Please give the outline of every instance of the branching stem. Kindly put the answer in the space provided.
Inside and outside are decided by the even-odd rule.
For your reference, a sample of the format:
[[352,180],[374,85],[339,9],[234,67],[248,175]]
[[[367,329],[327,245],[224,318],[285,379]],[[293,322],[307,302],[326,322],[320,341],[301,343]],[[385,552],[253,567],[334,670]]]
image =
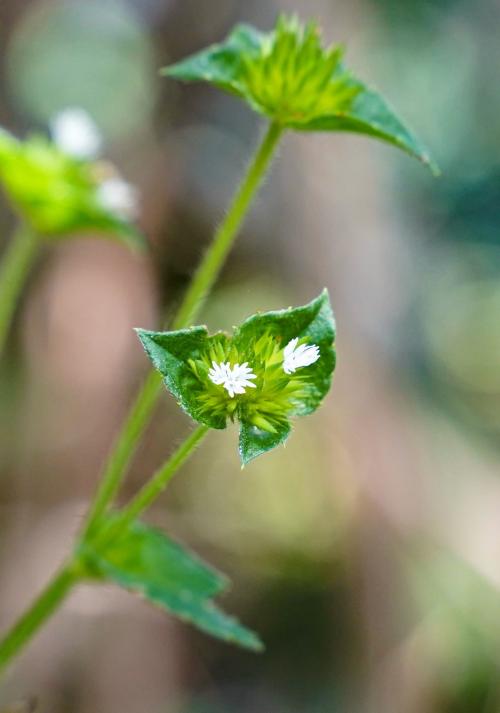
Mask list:
[[[172,329],[181,329],[192,325],[213,286],[246,216],[252,201],[267,171],[283,131],[281,127],[273,123],[268,128],[258,149],[235,195],[224,219],[215,233],[214,238],[193,278],[172,325]],[[116,495],[126,474],[127,468],[135,452],[141,436],[150,420],[154,408],[162,391],[162,379],[158,372],[152,371],[147,377],[133,405],[107,462],[95,497],[90,509],[83,535],[84,538],[91,534],[103,514]]]
[[31,638],[36,631],[40,628],[62,603],[79,578],[77,568],[72,563],[60,569],[33,604],[16,623],[0,644],[0,672],[9,662],[24,646]]
[[[77,553],[80,545],[89,542],[97,529],[101,518],[116,496],[141,437],[149,421],[161,391],[162,380],[157,371],[150,371],[129,413],[121,432],[107,461],[100,483],[86,519],[81,537],[70,563],[58,572],[29,610],[23,615],[0,643],[0,671],[25,646],[36,632],[57,609],[76,582],[85,575],[80,567]],[[283,130],[273,122],[268,128],[222,222],[216,232],[214,238],[193,278],[172,325],[172,329],[182,329],[192,324],[214,285],[270,164]],[[118,524],[119,530],[149,507],[164,489],[172,477],[194,451],[210,429],[205,426],[198,426],[144,486],[124,510]],[[9,306],[3,321],[8,323],[19,288],[30,261],[32,246],[29,251],[27,242],[18,245],[19,254],[12,258],[10,288],[5,299]],[[0,337],[2,324],[0,320]]]

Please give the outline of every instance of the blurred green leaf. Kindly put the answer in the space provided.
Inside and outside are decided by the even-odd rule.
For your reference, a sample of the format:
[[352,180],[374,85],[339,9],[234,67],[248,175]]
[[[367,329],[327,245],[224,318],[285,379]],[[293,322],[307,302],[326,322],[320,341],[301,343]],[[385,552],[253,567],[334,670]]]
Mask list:
[[22,142],[0,129],[0,180],[8,197],[16,210],[38,235],[54,239],[68,238],[75,233],[86,231],[98,232],[121,241],[134,248],[143,248],[145,244],[142,236],[134,226],[106,207],[100,197],[99,189],[106,179],[109,169],[105,164],[91,163],[70,157],[42,136],[33,136]]
[[119,515],[109,519],[92,543],[83,545],[80,553],[92,577],[111,581],[132,592],[139,594],[151,602],[213,636],[255,651],[260,651],[263,647],[257,635],[244,627],[234,618],[227,615],[214,604],[211,598],[226,589],[229,583],[226,577],[209,566],[196,556],[174,542],[163,533],[138,521],[133,522],[124,529],[120,527]]
[[224,43],[213,45],[186,59],[162,70],[164,75],[183,81],[206,81],[245,100],[255,111],[268,117],[282,127],[302,131],[346,131],[367,135],[388,142],[427,164],[434,173],[440,172],[425,147],[401,121],[380,95],[351,74],[342,63],[343,50],[342,46],[322,47],[319,27],[314,21],[302,26],[296,17],[281,16],[272,32],[265,34],[248,25],[238,25]]
[[[226,428],[227,419],[240,421],[240,453],[243,464],[286,441],[291,429],[290,418],[309,414],[316,410],[329,390],[335,363],[335,324],[326,289],[320,296],[305,306],[253,315],[236,329],[232,338],[223,333],[209,335],[207,329],[201,326],[172,332],[137,331],[144,348],[154,365],[162,374],[166,385],[183,409],[196,421],[217,429]],[[240,393],[231,394],[225,385],[213,380],[213,369],[227,364],[231,369],[246,365],[251,370],[253,383]],[[300,363],[287,372],[287,353],[296,349],[296,355],[306,350],[315,357],[308,364]]]

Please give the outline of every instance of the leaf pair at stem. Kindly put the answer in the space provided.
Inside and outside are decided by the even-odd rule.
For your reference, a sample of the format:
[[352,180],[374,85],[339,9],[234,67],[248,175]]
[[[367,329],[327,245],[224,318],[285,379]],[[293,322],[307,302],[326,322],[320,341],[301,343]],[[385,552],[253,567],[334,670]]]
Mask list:
[[82,544],[77,554],[84,567],[84,576],[92,581],[110,581],[144,598],[207,633],[224,640],[257,651],[262,650],[263,646],[257,635],[245,628],[234,618],[221,611],[213,601],[214,597],[225,591],[230,584],[227,578],[159,530],[134,520],[121,530],[119,514],[106,517],[100,529],[98,539]]

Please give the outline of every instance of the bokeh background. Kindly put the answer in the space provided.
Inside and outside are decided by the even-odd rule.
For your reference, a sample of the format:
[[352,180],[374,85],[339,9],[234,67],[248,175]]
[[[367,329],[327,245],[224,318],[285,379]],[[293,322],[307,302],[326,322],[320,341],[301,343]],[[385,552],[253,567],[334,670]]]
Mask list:
[[[431,148],[444,172],[440,180],[391,147],[349,135],[289,135],[203,318],[211,328],[228,328],[252,311],[302,303],[329,287],[338,322],[338,366],[331,394],[321,411],[300,422],[288,444],[240,471],[234,430],[211,435],[150,516],[234,578],[234,588],[223,604],[264,637],[268,651],[259,657],[215,642],[115,588],[81,588],[20,657],[0,685],[0,708],[35,696],[41,713],[366,713],[494,713],[500,710],[500,165],[500,6],[496,0],[41,0],[2,0],[0,7],[0,124],[21,136],[32,130],[46,131],[49,120],[64,107],[78,105],[89,111],[105,134],[105,153],[141,192],[141,226],[151,244],[151,256],[138,258],[119,245],[89,236],[46,247],[29,280],[0,369],[0,627],[6,628],[48,579],[66,553],[97,482],[100,466],[147,366],[131,327],[154,327],[177,302],[234,188],[261,130],[261,122],[236,100],[205,86],[179,86],[158,76],[157,68],[224,37],[234,22],[244,20],[269,29],[280,10],[319,18],[327,39],[346,42],[348,64],[382,91]],[[191,427],[166,394],[128,478],[126,492],[132,493]],[[5,202],[0,203],[0,250],[7,246],[14,218]]]

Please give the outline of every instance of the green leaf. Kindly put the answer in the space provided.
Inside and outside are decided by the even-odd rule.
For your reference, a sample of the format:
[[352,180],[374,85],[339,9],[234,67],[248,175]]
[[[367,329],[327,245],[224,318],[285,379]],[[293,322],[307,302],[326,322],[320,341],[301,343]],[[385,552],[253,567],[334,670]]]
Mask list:
[[353,75],[342,63],[343,48],[339,46],[322,47],[319,27],[313,21],[302,26],[296,17],[280,16],[274,30],[265,34],[248,25],[238,25],[223,43],[213,45],[177,63],[162,70],[162,74],[185,82],[204,81],[245,100],[251,108],[284,128],[302,131],[348,131],[380,139],[400,148],[429,166],[435,174],[439,170],[424,146],[402,122],[380,95]]
[[304,306],[253,315],[244,322],[235,333],[234,342],[239,352],[246,354],[250,346],[266,334],[273,336],[284,346],[291,340],[297,337],[301,340],[305,338],[319,347],[321,358],[302,372],[296,372],[301,378],[307,378],[303,383],[304,389],[299,398],[295,399],[289,415],[300,416],[309,414],[316,410],[330,388],[332,375],[336,362],[336,354],[333,345],[335,338],[335,322],[329,299],[328,291],[324,290],[320,296]]
[[261,455],[286,442],[291,430],[291,425],[288,421],[278,425],[275,432],[270,432],[249,423],[241,423],[239,437],[239,450],[241,461],[243,466],[247,465],[253,459]]
[[104,170],[99,164],[93,164],[70,157],[45,138],[38,136],[33,136],[22,142],[0,129],[0,180],[8,197],[16,210],[38,235],[52,239],[61,239],[80,232],[96,232],[121,241],[136,249],[145,247],[145,240],[132,224],[107,208],[101,202],[98,191],[103,179],[99,174]]
[[240,84],[239,78],[243,70],[245,56],[259,51],[265,36],[251,26],[244,24],[236,25],[224,44],[214,44],[202,51],[197,53],[186,59],[168,67],[163,68],[160,73],[171,78],[186,82],[199,81],[206,81],[230,93],[244,97],[244,91]]
[[261,651],[263,646],[257,635],[244,627],[234,618],[226,614],[215,605],[211,598],[227,588],[229,583],[227,578],[159,531],[138,521],[133,522],[121,529],[119,515],[110,517],[93,542],[82,546],[79,553],[92,577],[111,581],[132,592],[140,595],[149,601],[213,636],[255,651]]
[[[225,428],[228,419],[240,422],[240,453],[243,464],[284,442],[291,431],[290,418],[309,414],[316,410],[329,390],[335,365],[335,323],[326,289],[320,296],[305,306],[253,315],[236,330],[232,339],[221,332],[209,337],[206,327],[198,327],[172,332],[152,332],[138,329],[138,335],[153,364],[162,373],[166,385],[181,406],[194,420],[218,429]],[[214,370],[229,367],[231,372],[237,371],[238,366],[245,366],[251,373],[250,384],[246,383],[242,391],[231,392],[225,380],[214,380]],[[304,349],[315,356],[309,363],[297,363],[291,371],[287,366],[287,350],[299,353]]]
[[384,141],[397,147],[426,164],[434,175],[440,175],[439,167],[429,154],[428,150],[400,119],[380,94],[359,82],[355,82],[360,90],[350,106],[343,115],[333,115],[318,118],[300,126],[300,130],[309,131],[332,131],[364,134]]
[[[224,409],[218,409],[216,402],[213,408],[205,409],[200,399],[210,387],[209,381],[206,385],[200,381],[199,371],[204,368],[202,363],[197,363],[202,355],[217,356],[210,354],[211,350],[221,350],[218,359],[224,362],[228,338],[222,333],[209,338],[206,327],[200,326],[171,332],[156,332],[139,329],[135,330],[146,352],[154,365],[164,377],[165,384],[183,410],[195,420],[216,429],[225,429],[227,416]],[[207,376],[208,365],[202,375]],[[217,398],[217,391],[212,390]]]

